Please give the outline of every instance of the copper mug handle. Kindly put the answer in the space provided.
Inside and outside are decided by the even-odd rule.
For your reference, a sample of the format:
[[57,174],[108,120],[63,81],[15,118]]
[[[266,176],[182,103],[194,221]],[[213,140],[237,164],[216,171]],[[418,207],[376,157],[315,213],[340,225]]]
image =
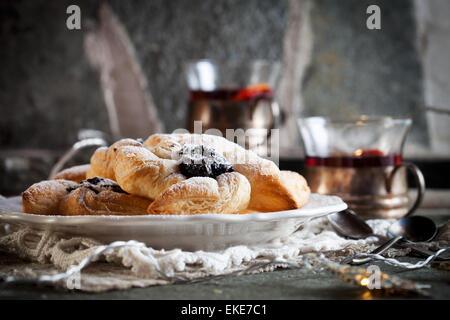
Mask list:
[[388,178],[387,183],[387,190],[390,194],[392,185],[393,178],[400,168],[404,167],[410,171],[413,175],[417,189],[417,196],[415,202],[405,215],[404,217],[408,216],[414,213],[420,205],[423,199],[425,192],[425,180],[423,175],[421,171],[415,164],[407,162],[403,162],[403,163],[396,165]]

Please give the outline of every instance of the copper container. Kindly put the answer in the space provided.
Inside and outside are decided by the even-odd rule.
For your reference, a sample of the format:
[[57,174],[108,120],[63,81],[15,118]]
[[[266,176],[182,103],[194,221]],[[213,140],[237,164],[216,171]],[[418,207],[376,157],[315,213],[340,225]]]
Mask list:
[[[305,175],[312,191],[321,194],[331,194],[340,196],[349,206],[353,210],[365,219],[380,218],[400,218],[412,213],[421,202],[424,192],[425,185],[423,177],[419,170],[415,165],[408,163],[402,163],[402,165],[370,168],[350,168],[316,167],[306,166]],[[406,167],[409,167],[414,173],[419,187],[417,199],[412,207],[408,195],[408,188]]]
[[[317,117],[308,118],[299,120],[300,127],[306,154],[305,169],[305,175],[312,192],[323,194],[340,196],[357,214],[366,219],[379,218],[400,218],[413,213],[421,203],[425,189],[425,183],[422,173],[415,164],[403,162],[402,151],[407,132],[411,123],[410,119],[393,119],[389,117],[370,117],[364,116],[358,119],[340,121]],[[408,197],[407,169],[413,174],[418,191],[416,200],[412,202]]]

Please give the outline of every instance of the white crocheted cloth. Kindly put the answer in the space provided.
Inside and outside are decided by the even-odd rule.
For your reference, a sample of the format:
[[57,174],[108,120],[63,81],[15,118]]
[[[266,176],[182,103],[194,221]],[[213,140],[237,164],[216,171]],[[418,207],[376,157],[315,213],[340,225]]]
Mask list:
[[[86,267],[78,275],[76,286],[66,279],[58,282],[59,286],[93,292],[168,284],[158,269],[169,276],[179,276],[190,279],[203,276],[224,274],[245,269],[259,262],[276,258],[298,261],[302,254],[320,252],[332,260],[339,260],[349,255],[373,250],[377,239],[373,237],[362,240],[349,240],[336,235],[325,217],[308,222],[304,227],[287,237],[258,247],[236,246],[217,252],[207,252],[203,251],[189,252],[177,249],[171,250],[156,250],[146,247],[127,246],[108,250],[100,255],[95,262]],[[90,238],[69,237],[48,231],[34,230],[26,226],[0,224],[0,280],[10,277],[23,278],[36,278],[42,275],[51,275],[67,270],[70,266],[75,265],[91,255],[104,244]],[[385,234],[387,227],[394,221],[390,220],[372,220],[368,221],[376,234]],[[447,224],[445,231],[440,233],[438,240],[429,245],[438,247],[447,246],[450,242],[450,229]],[[392,256],[406,255],[409,249],[399,250],[391,249],[387,255]],[[276,266],[255,269],[251,272],[272,271]]]

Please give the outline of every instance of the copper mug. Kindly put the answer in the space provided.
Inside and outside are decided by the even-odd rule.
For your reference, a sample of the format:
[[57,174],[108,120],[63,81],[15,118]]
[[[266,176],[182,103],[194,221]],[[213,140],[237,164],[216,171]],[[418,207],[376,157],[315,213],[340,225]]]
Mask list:
[[[412,123],[411,119],[394,119],[389,117],[362,116],[356,119],[339,121],[321,117],[314,117],[299,119],[299,126],[306,154],[305,163],[305,174],[312,191],[321,194],[338,195],[356,212],[365,219],[378,218],[399,218],[412,214],[418,207],[422,201],[425,190],[425,181],[423,175],[418,167],[411,163],[403,162],[402,152],[407,133]],[[408,194],[407,169],[414,175],[417,191],[416,199],[411,203]]]
[[[281,117],[281,112],[274,96],[280,72],[280,63],[261,60],[252,61],[243,67],[240,65],[222,64],[212,60],[203,59],[186,63],[185,73],[189,91],[187,126],[188,130],[193,133],[206,133],[214,134],[214,130],[227,137],[227,129],[244,130],[253,129],[251,146],[262,146],[270,135],[272,129],[280,127]],[[202,124],[200,128],[196,127],[198,123]]]

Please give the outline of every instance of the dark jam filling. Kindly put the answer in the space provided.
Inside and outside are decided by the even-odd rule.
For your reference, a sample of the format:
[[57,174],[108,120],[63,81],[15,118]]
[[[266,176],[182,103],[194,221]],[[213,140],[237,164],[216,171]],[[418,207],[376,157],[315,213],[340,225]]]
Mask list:
[[77,186],[67,188],[66,190],[69,192],[83,187],[88,189],[92,191],[97,194],[101,191],[107,190],[119,193],[122,193],[127,194],[127,192],[126,192],[120,188],[120,187],[115,181],[108,179],[98,177],[95,177],[81,181]]
[[179,161],[179,168],[181,173],[188,178],[193,177],[208,177],[215,178],[221,174],[234,171],[232,165],[221,155],[217,153],[214,149],[201,145],[191,145],[185,144],[178,153]]

